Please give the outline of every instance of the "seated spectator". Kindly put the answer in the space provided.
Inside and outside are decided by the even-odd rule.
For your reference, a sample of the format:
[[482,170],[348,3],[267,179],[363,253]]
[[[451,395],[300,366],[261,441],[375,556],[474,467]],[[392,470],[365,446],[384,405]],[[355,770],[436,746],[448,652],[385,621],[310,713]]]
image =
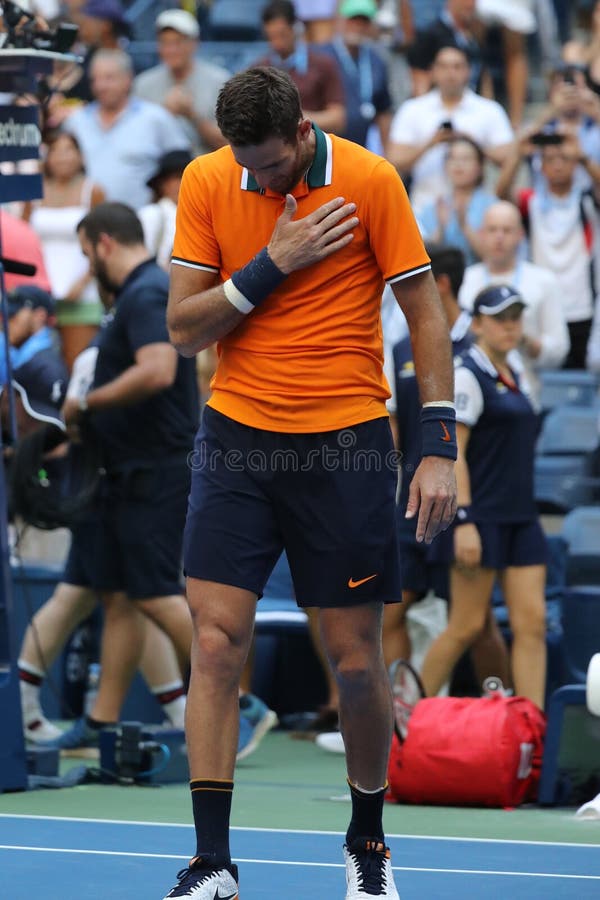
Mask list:
[[600,303],[596,301],[594,314],[591,331],[587,347],[586,362],[586,369],[600,374]]
[[427,696],[435,696],[464,652],[471,647],[485,626],[495,578],[501,576],[513,637],[511,655],[514,690],[543,709],[546,677],[545,604],[546,541],[537,516],[533,486],[533,465],[539,420],[530,402],[526,382],[508,362],[508,353],[520,344],[523,299],[509,286],[494,286],[481,291],[474,302],[472,328],[477,343],[465,355],[455,374],[458,456],[456,469],[458,509],[453,525],[436,539],[431,549],[438,562],[451,562],[451,603],[448,627],[432,644],[423,663],[421,675]]
[[523,298],[526,304],[523,313],[523,334],[518,349],[522,358],[533,398],[537,398],[539,388],[538,369],[561,367],[569,348],[569,338],[559,286],[552,271],[521,258],[520,249],[524,239],[524,232],[519,211],[511,202],[497,202],[486,210],[480,236],[481,261],[467,267],[459,296],[460,305],[470,313],[475,298],[484,287],[500,284],[510,284]]
[[338,67],[328,54],[313,51],[297,33],[297,21],[294,5],[290,0],[272,0],[264,8],[262,14],[263,29],[271,51],[254,64],[261,66],[273,66],[287,71],[298,88],[304,115],[324,131],[342,134],[346,126],[346,113],[344,89]]
[[112,50],[123,49],[130,34],[130,29],[121,0],[88,0],[72,11],[72,20],[78,27],[78,38],[83,46],[83,63],[77,70],[65,71],[66,87],[60,89],[67,102],[80,101],[86,103],[93,100],[90,76],[90,65],[97,50]]
[[198,22],[190,13],[182,9],[166,9],[156,19],[157,44],[160,64],[138,75],[133,82],[133,93],[147,101],[161,104],[178,119],[184,130],[195,155],[208,152],[223,146],[225,142],[215,122],[215,107],[220,88],[229,77],[229,71],[197,57],[200,33]]
[[76,111],[65,122],[64,129],[76,137],[82,150],[87,172],[93,181],[101,186],[110,200],[125,202],[136,209],[150,201],[151,193],[146,183],[155,171],[158,159],[168,150],[189,149],[189,142],[179,122],[162,106],[132,96],[133,69],[130,57],[121,50],[100,50],[95,54],[90,70],[94,102]]
[[588,40],[570,40],[565,43],[562,49],[562,58],[567,66],[571,66],[584,72],[587,84],[591,89],[600,94],[600,4],[597,0],[591,7],[589,35],[584,33]]
[[[22,286],[8,295],[8,338],[13,387],[15,391],[17,436],[24,437],[44,423],[52,423],[63,427],[60,412],[68,380],[68,374],[51,326],[54,321],[54,301],[49,293],[33,286]],[[4,431],[9,431],[8,414],[8,395],[5,389],[7,378],[5,359],[4,334],[1,334],[0,360],[2,388],[2,422]]]
[[[584,368],[596,294],[595,275],[595,252],[598,229],[597,202],[593,192],[579,189],[576,183],[577,166],[583,166],[596,187],[600,187],[600,165],[585,155],[575,132],[563,134],[560,143],[541,145],[541,187],[517,190],[516,199],[529,239],[530,257],[533,262],[548,269],[554,274],[559,290],[563,311],[569,330],[570,348],[564,368]],[[521,162],[531,154],[532,147],[528,135],[515,143],[501,173],[497,187],[499,196],[508,198]]]
[[466,135],[480,145],[487,159],[499,164],[504,161],[514,135],[505,112],[498,103],[479,96],[468,87],[470,67],[467,54],[463,49],[455,47],[442,47],[436,55],[432,71],[435,88],[422,96],[407,100],[397,111],[392,121],[388,157],[403,176],[410,176],[410,196],[417,214],[428,204],[433,203],[446,191],[445,161],[445,146],[455,134]]
[[[345,0],[340,5],[337,31],[331,44],[323,48],[331,53],[340,71],[344,87],[347,121],[342,136],[362,145],[381,152],[387,144],[392,114],[392,102],[389,91],[387,66],[373,42],[374,24],[377,8],[376,0]],[[374,125],[378,132],[377,147],[366,143]]]
[[49,138],[46,145],[46,156],[43,167],[43,198],[26,206],[24,214],[40,239],[53,297],[58,300],[98,302],[98,295],[94,280],[89,270],[89,265],[80,248],[76,232],[76,225],[91,208],[104,200],[104,191],[86,176],[82,154],[77,140],[72,134],[57,132]]
[[462,252],[468,265],[474,262],[481,256],[479,233],[485,211],[496,201],[496,197],[482,186],[484,171],[484,155],[480,147],[469,138],[458,135],[448,142],[446,165],[448,190],[445,196],[440,196],[436,202],[425,207],[419,215],[419,221],[423,235],[426,240],[458,247]]
[[147,185],[154,191],[155,201],[141,208],[138,213],[144,232],[145,245],[163,269],[168,270],[172,253],[175,230],[177,202],[184,169],[193,159],[187,151],[170,151],[159,160],[157,170],[149,180]]
[[5,287],[7,291],[11,291],[20,286],[29,286],[33,285],[45,291],[50,291],[50,282],[45,266],[42,247],[39,237],[29,223],[9,213],[4,209],[0,209],[0,232],[2,236],[2,256],[6,259],[30,265],[34,268],[34,273],[31,277],[7,271],[5,275]]
[[298,20],[304,24],[306,41],[312,43],[326,43],[330,41],[334,32],[336,13],[338,5],[338,0],[295,0],[294,5]]
[[432,69],[437,53],[442,47],[455,46],[463,49],[468,56],[470,67],[469,86],[475,91],[480,91],[483,68],[481,47],[475,29],[477,23],[476,6],[475,0],[447,0],[437,17],[423,29],[418,29],[415,39],[407,49],[407,59],[410,66],[413,85],[413,94],[418,97],[430,90],[433,83]]

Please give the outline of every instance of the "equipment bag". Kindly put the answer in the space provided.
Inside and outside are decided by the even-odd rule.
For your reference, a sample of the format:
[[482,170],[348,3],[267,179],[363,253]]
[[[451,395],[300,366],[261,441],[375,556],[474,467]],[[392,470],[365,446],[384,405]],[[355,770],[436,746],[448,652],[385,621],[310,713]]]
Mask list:
[[545,716],[531,701],[522,697],[506,697],[498,692],[483,698],[438,697],[420,700],[416,705],[409,720],[407,737],[403,743],[394,735],[388,772],[391,799],[404,803],[447,805],[472,805],[490,807],[514,807],[526,801],[535,799],[540,774],[545,730]]

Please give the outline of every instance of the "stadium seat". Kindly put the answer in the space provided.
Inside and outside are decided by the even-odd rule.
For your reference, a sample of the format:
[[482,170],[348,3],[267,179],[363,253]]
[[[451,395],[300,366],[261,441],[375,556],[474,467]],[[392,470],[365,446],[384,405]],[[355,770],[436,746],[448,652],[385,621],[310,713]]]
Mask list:
[[563,598],[562,609],[564,676],[566,684],[585,684],[588,665],[591,658],[595,653],[600,651],[600,585],[581,585],[566,588]]
[[587,457],[580,454],[565,454],[563,455],[537,455],[534,462],[534,487],[536,504],[540,513],[557,514],[564,514],[578,506],[591,504],[598,489],[598,480],[590,477]]
[[261,14],[266,0],[214,0],[209,15],[208,22],[211,40],[242,41],[260,40],[262,36],[262,29]]
[[568,585],[580,585],[589,584],[600,585],[600,506],[577,507],[566,515],[562,525],[561,535],[567,546],[566,581]]
[[541,454],[581,454],[592,453],[598,446],[600,441],[599,413],[598,409],[564,405],[549,412],[543,422],[537,445],[537,452]]
[[543,370],[539,372],[540,384],[540,406],[543,411],[547,411],[563,405],[591,406],[598,395],[599,384],[598,375],[584,370]]

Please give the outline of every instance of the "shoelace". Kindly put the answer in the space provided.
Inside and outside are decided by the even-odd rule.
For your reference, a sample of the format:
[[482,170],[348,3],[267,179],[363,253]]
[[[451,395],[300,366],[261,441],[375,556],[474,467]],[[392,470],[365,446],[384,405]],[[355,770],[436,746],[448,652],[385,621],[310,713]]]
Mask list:
[[[214,870],[207,870],[203,876],[198,877],[201,869],[198,865],[193,864],[188,867],[179,871],[177,877],[179,884],[169,895],[169,897],[176,897],[191,896],[192,887],[193,888],[206,882],[214,874]],[[190,876],[194,876],[192,881],[186,884]]]
[[379,841],[368,841],[360,847],[353,846],[349,851],[356,864],[358,875],[358,885],[365,893],[376,896],[385,894],[386,884],[385,866],[387,857],[384,845]]

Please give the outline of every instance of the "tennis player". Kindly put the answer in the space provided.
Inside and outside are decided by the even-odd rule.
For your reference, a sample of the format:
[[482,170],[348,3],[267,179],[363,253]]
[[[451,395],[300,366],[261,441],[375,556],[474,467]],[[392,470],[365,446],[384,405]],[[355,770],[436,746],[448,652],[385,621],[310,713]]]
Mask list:
[[398,899],[382,825],[387,763],[392,730],[391,697],[381,650],[382,604],[400,600],[394,507],[397,471],[385,402],[390,393],[382,373],[381,296],[385,281],[391,284],[410,326],[423,407],[423,459],[412,483],[407,514],[418,517],[417,540],[428,542],[451,522],[455,508],[454,461],[456,454],[452,359],[447,326],[425,252],[402,182],[391,165],[358,145],[324,133],[303,116],[296,87],[285,72],[256,67],[233,76],[220,91],[216,121],[230,145],[193,161],[184,172],[179,201],[167,319],[172,342],[186,357],[219,340],[219,362],[193,456],[193,475],[184,542],[187,594],[194,622],[192,671],[186,721],[197,846],[193,859],[167,897],[238,898],[238,872],[230,857],[229,826],[238,721],[238,683],[251,640],[257,599],[282,548],[286,549],[299,605],[319,606],[324,645],[339,685],[341,724],[345,742],[353,811],[345,842],[348,900],[374,895]]

